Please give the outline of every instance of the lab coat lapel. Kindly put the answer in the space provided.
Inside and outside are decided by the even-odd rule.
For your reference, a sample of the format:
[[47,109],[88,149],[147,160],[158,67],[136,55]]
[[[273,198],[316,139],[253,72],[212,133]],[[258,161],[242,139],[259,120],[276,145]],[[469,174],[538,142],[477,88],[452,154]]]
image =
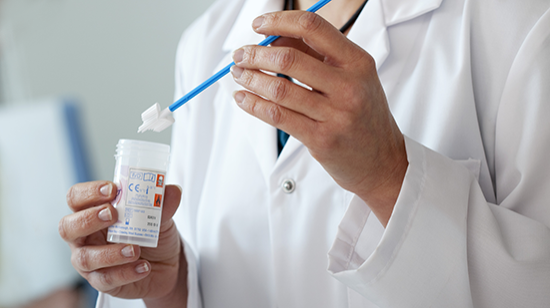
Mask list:
[[370,54],[374,59],[378,70],[389,54],[390,49],[382,3],[383,0],[369,0],[348,34],[348,38],[360,46]]
[[246,0],[242,9],[225,40],[223,46],[223,50],[227,52],[229,51],[233,51],[245,45],[256,44],[262,41],[265,37],[254,32],[252,28],[252,23],[255,18],[263,14],[270,12],[281,11],[283,8],[283,0]]
[[391,26],[399,23],[407,21],[426,13],[432,11],[440,6],[443,0],[383,0],[382,3],[384,14],[384,19],[387,26]]
[[[277,159],[277,136],[275,128],[241,111],[239,115],[242,122],[246,128],[246,133],[260,163],[263,174],[267,181],[277,162],[283,161],[299,148],[303,146],[302,143],[291,136],[287,142],[281,155]],[[284,0],[249,0],[244,4],[243,8],[225,41],[223,47],[224,52],[231,53],[238,48],[250,44],[256,44],[263,40],[263,36],[259,35],[253,31],[251,25],[254,18],[268,12],[281,11],[283,8]],[[224,78],[221,86],[229,93],[244,89],[229,78]],[[229,63],[233,60],[229,57],[225,63]],[[221,69],[223,64],[216,69]]]
[[391,47],[388,36],[387,27],[404,22],[429,12],[439,7],[442,0],[369,0],[369,1],[348,34],[348,38],[360,46],[370,54],[375,59],[377,70],[381,67],[390,52]]
[[[265,38],[261,35],[259,35],[253,31],[251,26],[254,18],[268,12],[281,11],[283,4],[283,0],[269,1],[271,0],[248,0],[244,4],[242,9],[227,37],[223,45],[223,50],[226,54],[213,72],[217,72],[228,64],[232,62],[232,52],[237,49],[245,45],[257,44]],[[246,113],[233,102],[233,108],[237,109],[235,113],[242,129],[242,133],[246,135],[254,151],[264,177],[267,183],[277,159],[277,148],[276,129],[260,120]],[[224,92],[226,96],[231,96],[236,91],[245,89],[232,80],[231,76],[227,76],[219,80],[220,90]]]

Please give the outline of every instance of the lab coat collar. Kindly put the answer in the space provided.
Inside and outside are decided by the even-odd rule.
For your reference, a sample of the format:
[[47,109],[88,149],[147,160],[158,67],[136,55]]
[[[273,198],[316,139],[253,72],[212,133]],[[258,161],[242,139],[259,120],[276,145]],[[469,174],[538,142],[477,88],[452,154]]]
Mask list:
[[281,11],[283,8],[284,0],[246,0],[235,22],[226,38],[222,48],[225,51],[233,51],[245,45],[256,44],[262,41],[265,37],[254,32],[252,28],[252,23],[255,18],[263,14],[270,12]]
[[387,29],[390,26],[407,21],[438,8],[443,0],[369,0],[348,35],[348,38],[368,52],[375,60],[377,69],[380,69],[390,52],[390,47]]
[[382,5],[384,12],[384,18],[386,26],[390,26],[407,21],[424,14],[429,12],[439,7],[443,0],[383,0]]
[[[354,32],[360,32],[352,29],[364,29],[364,26],[372,24],[371,27],[380,29],[407,21],[438,8],[441,4],[442,0],[370,0],[353,27],[352,27],[349,38],[363,47],[361,43],[371,39],[362,31],[360,31],[363,40],[358,36],[353,40]],[[246,0],[242,9],[227,37],[223,45],[223,50],[228,51],[232,51],[246,44],[251,44],[260,42],[264,37],[254,32],[251,26],[253,19],[262,14],[282,10],[284,0]]]
[[384,16],[385,16],[382,4],[382,0],[370,0],[366,5],[351,29],[348,35],[348,38],[368,52],[374,59],[378,70],[379,69],[387,57],[390,51],[389,39],[388,36]]

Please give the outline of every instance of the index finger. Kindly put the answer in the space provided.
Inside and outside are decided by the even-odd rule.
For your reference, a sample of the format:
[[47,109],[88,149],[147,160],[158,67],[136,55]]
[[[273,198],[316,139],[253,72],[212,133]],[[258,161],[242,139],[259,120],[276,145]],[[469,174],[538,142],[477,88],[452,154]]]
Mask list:
[[67,194],[67,203],[73,212],[77,212],[90,207],[99,205],[112,201],[116,195],[116,186],[114,183],[107,181],[96,181],[92,182],[78,183],[70,188]]
[[303,42],[303,40],[299,39],[292,38],[286,37],[281,37],[275,41],[270,45],[273,47],[290,47],[300,51],[320,61],[324,61],[324,56],[321,55],[314,50],[308,45]]
[[343,61],[353,58],[355,49],[346,48],[351,43],[342,33],[327,21],[315,13],[300,11],[285,11],[265,14],[255,19],[253,23],[253,28],[257,33],[267,35],[274,35],[298,39],[302,39],[305,43],[318,53],[324,56],[331,64],[336,65],[343,63]]

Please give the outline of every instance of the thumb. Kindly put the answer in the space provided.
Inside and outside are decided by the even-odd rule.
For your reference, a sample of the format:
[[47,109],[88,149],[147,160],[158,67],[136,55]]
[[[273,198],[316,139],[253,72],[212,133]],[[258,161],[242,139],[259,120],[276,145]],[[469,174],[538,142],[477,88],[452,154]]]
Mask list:
[[179,206],[182,194],[182,190],[180,186],[176,185],[166,185],[165,189],[163,209],[162,217],[161,221],[161,225],[172,218]]

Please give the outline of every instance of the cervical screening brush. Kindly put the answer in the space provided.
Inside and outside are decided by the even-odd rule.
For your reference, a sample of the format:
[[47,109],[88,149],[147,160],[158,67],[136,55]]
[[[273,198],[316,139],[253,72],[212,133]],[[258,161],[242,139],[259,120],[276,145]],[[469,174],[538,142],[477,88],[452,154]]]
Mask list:
[[[148,130],[152,130],[156,132],[160,132],[172,125],[175,121],[171,114],[173,112],[184,104],[209,87],[230,72],[231,67],[236,64],[232,62],[200,85],[175,102],[167,108],[161,111],[160,104],[156,103],[140,115],[142,116],[143,123],[138,130],[139,133],[144,132]],[[331,1],[332,0],[321,0],[308,9],[309,12],[315,12]],[[280,37],[278,36],[270,36],[257,45],[267,46]]]

